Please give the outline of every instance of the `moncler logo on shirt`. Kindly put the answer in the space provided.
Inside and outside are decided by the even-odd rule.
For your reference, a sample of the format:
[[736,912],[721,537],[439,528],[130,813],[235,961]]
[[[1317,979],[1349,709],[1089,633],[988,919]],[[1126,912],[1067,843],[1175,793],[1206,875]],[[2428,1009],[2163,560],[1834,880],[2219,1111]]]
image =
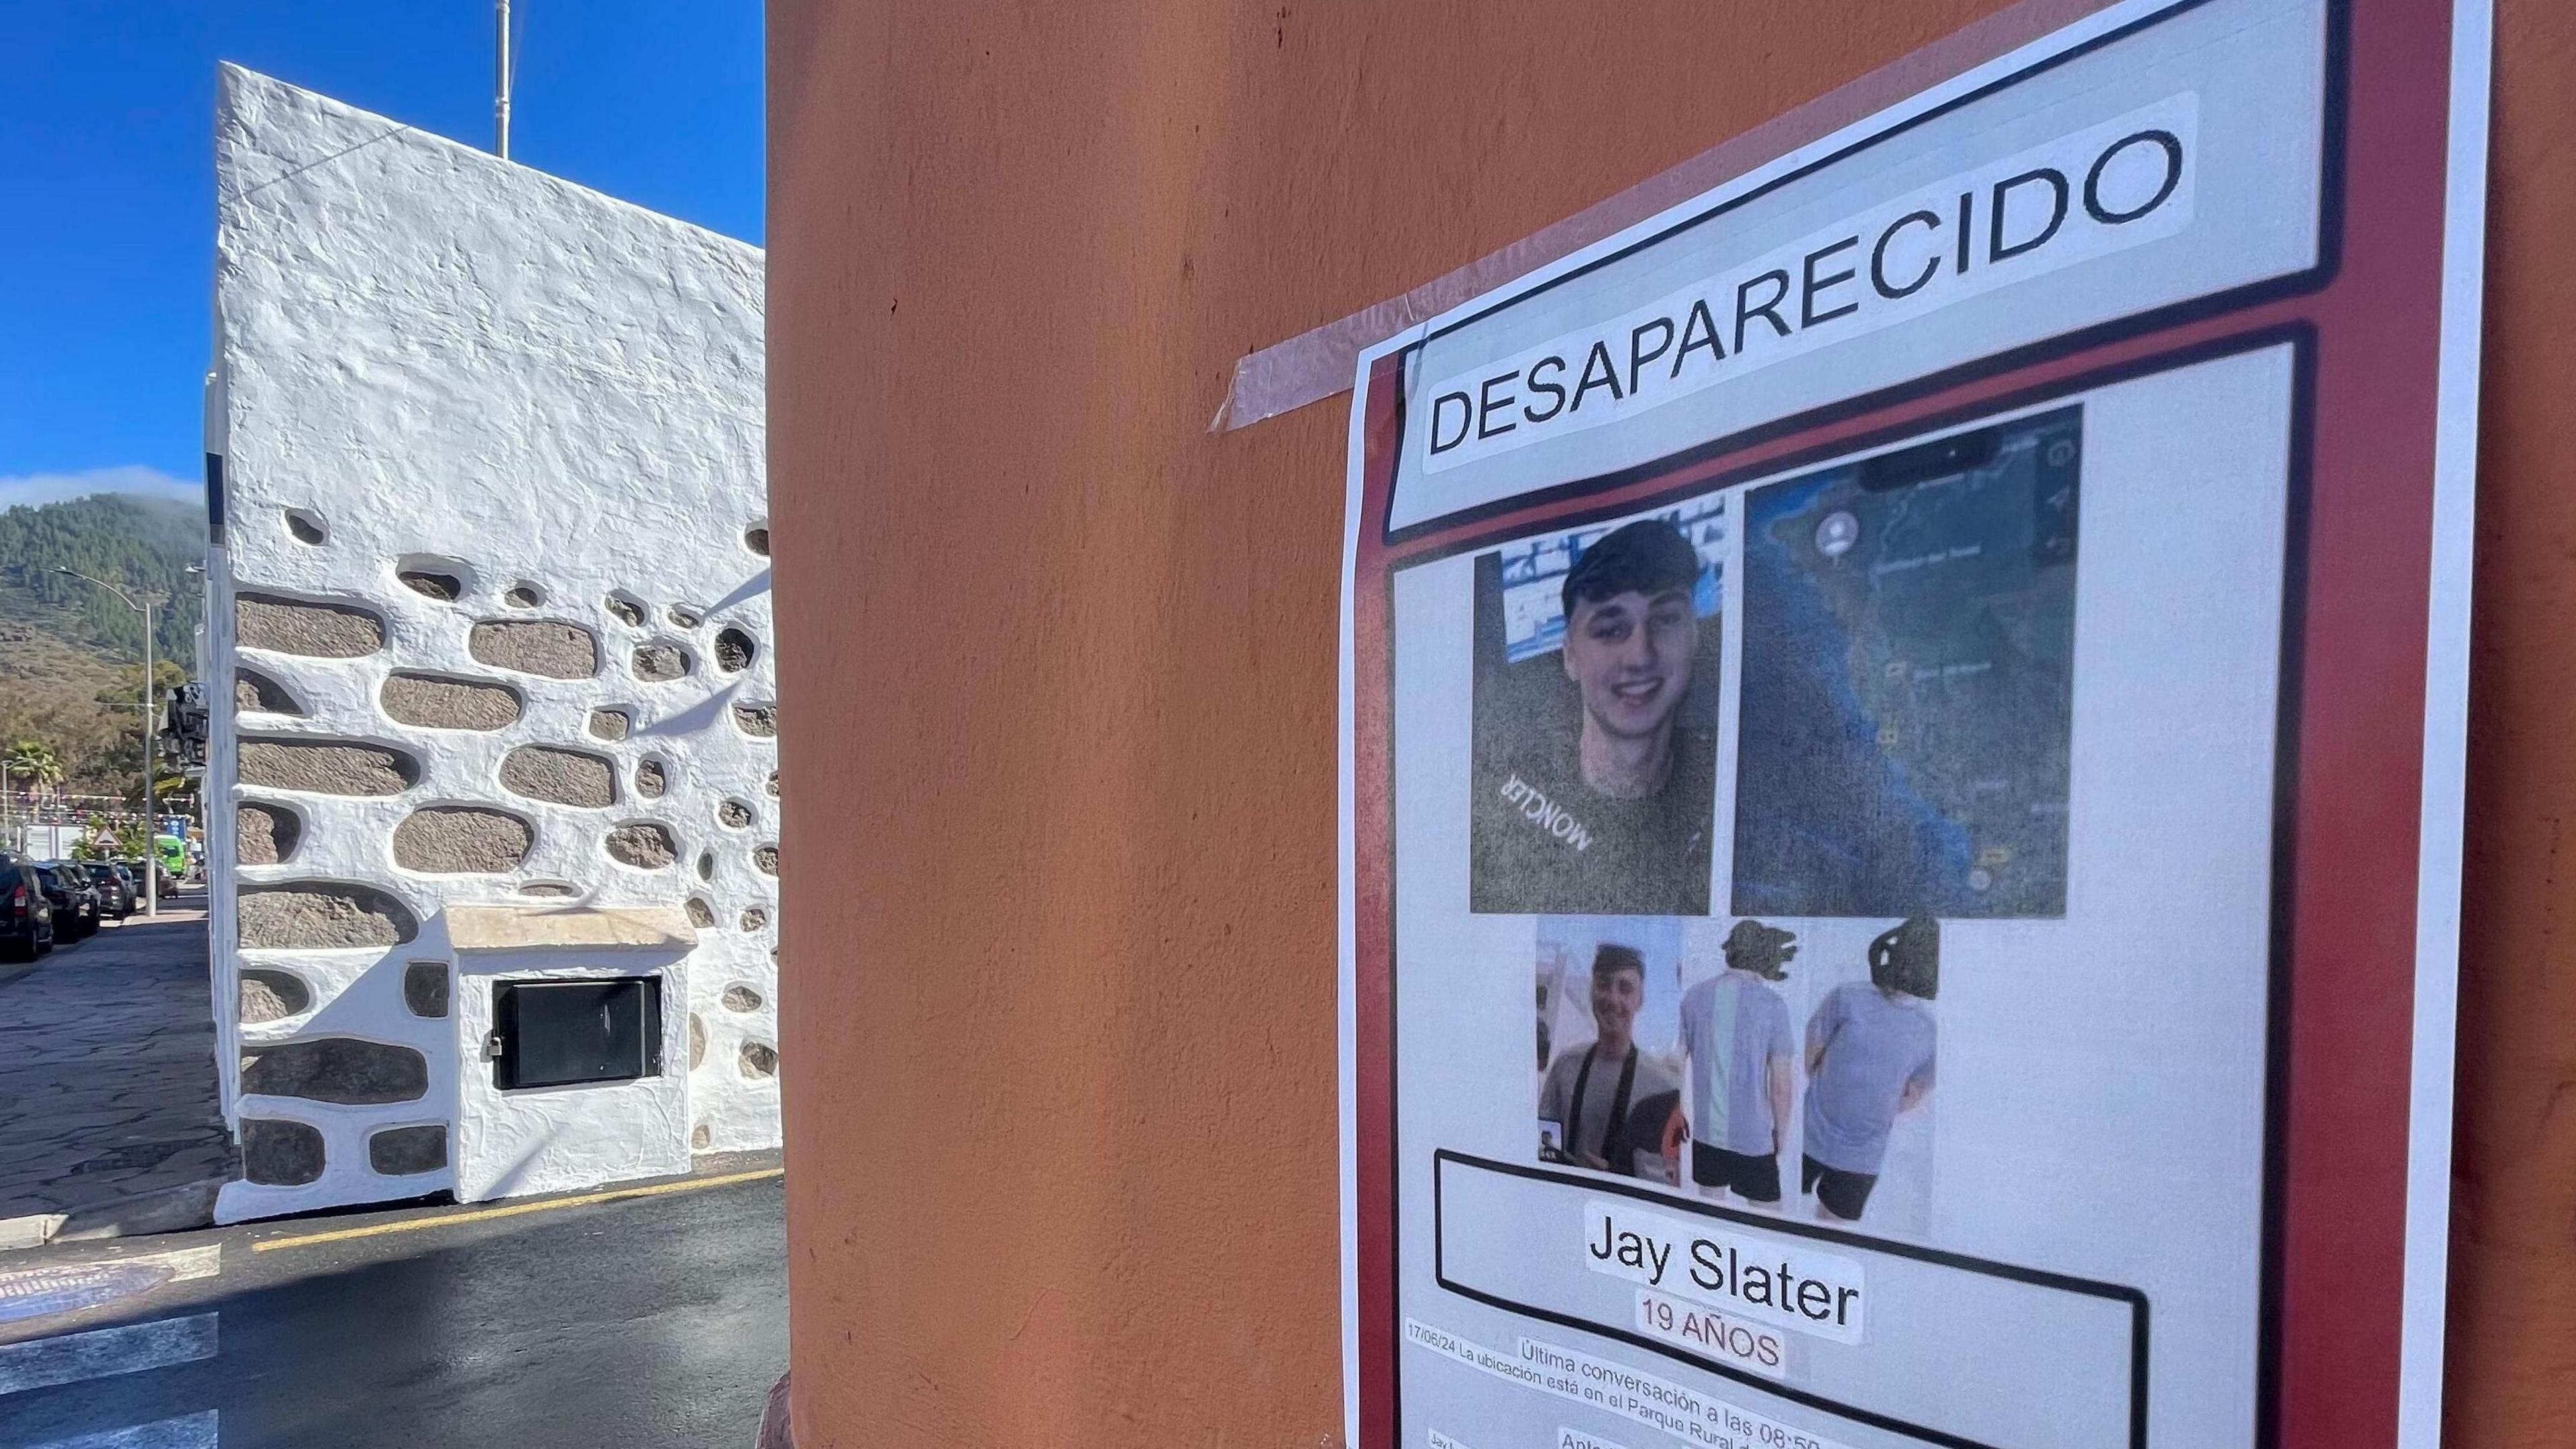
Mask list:
[[1541,831],[1581,852],[1589,848],[1592,838],[1588,829],[1560,805],[1513,773],[1500,788],[1501,797]]

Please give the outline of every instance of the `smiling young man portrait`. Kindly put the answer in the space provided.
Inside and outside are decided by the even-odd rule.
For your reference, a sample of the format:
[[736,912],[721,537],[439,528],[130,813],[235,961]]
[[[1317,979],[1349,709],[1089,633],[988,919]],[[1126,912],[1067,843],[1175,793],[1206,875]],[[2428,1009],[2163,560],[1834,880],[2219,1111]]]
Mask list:
[[1685,720],[1701,635],[1693,598],[1702,568],[1696,551],[1673,523],[1651,517],[1618,527],[1581,552],[1562,581],[1564,687],[1550,691],[1549,717],[1512,721],[1513,729],[1478,720],[1479,761],[1473,815],[1471,905],[1474,911],[1694,915],[1708,911],[1715,733]]

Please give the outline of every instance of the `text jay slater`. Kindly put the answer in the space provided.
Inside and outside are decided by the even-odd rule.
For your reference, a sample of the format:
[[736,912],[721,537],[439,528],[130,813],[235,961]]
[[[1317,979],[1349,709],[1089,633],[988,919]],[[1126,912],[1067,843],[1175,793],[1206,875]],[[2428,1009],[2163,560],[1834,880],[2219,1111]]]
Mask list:
[[1583,1251],[1587,1268],[1717,1306],[1746,1317],[1848,1343],[1862,1342],[1865,1328],[1865,1271],[1857,1260],[1782,1241],[1593,1199],[1584,1204]]

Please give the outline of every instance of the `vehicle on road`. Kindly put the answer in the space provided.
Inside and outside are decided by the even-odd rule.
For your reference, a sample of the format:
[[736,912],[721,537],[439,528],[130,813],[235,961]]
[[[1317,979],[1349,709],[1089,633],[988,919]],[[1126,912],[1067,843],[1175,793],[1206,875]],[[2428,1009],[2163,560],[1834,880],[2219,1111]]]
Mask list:
[[56,937],[59,944],[71,944],[95,934],[99,927],[98,902],[85,871],[75,863],[67,861],[36,862],[36,869],[53,910]]
[[142,879],[117,861],[90,861],[90,878],[98,882],[98,908],[100,914],[121,920],[134,913],[134,907],[144,894]]
[[49,953],[55,944],[53,908],[44,884],[33,864],[19,857],[0,851],[0,960],[25,962]]

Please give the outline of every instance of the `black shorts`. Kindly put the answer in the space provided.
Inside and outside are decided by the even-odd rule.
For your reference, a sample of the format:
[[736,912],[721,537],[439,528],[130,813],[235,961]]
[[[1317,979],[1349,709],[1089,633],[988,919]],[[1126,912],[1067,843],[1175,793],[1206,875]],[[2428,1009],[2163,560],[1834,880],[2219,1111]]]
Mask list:
[[1693,1141],[1691,1145],[1692,1177],[1702,1187],[1723,1187],[1750,1201],[1768,1203],[1780,1200],[1781,1190],[1777,1158],[1769,1155],[1741,1154]]
[[1831,1168],[1811,1156],[1803,1156],[1802,1191],[1812,1193],[1825,1208],[1840,1219],[1858,1221],[1877,1179],[1877,1174],[1863,1174]]

